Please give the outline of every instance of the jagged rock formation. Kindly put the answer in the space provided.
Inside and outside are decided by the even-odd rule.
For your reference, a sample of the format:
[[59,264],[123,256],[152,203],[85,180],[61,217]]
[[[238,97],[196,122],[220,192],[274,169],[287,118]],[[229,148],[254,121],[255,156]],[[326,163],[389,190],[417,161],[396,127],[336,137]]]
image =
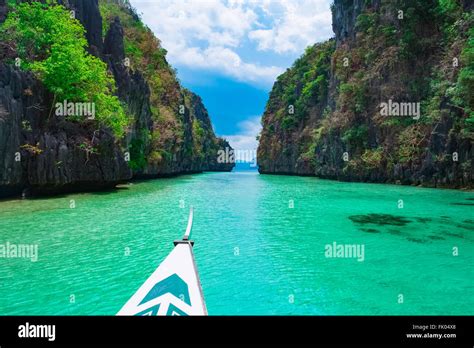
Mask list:
[[[334,39],[310,47],[300,59],[275,82],[263,118],[263,125],[258,152],[258,164],[261,173],[310,175],[339,180],[412,184],[439,187],[468,188],[474,185],[474,148],[473,57],[472,2],[428,1],[336,0],[332,6]],[[420,119],[413,114],[402,116],[381,114],[381,105],[390,101],[420,105]]]
[[86,37],[89,44],[89,52],[94,55],[98,56],[102,50],[103,43],[102,32],[102,18],[100,14],[98,3],[97,1],[71,0],[59,0],[58,3],[62,4],[72,9],[74,9],[76,18],[82,23],[86,30]]
[[[23,71],[8,63],[6,58],[14,58],[10,52],[2,52],[0,64],[0,197],[22,194],[52,194],[69,191],[92,190],[107,188],[136,177],[156,177],[208,170],[232,170],[233,164],[216,164],[218,149],[229,146],[224,140],[216,138],[208,115],[199,97],[181,88],[175,77],[171,77],[179,100],[172,105],[160,91],[152,90],[149,83],[138,66],[128,67],[125,60],[124,30],[118,16],[109,20],[107,32],[103,33],[104,26],[98,0],[57,0],[61,4],[75,11],[76,18],[84,25],[89,52],[106,62],[115,79],[118,97],[124,104],[133,121],[124,139],[117,140],[109,129],[102,127],[99,131],[89,124],[69,122],[66,118],[52,116],[53,98],[51,94],[32,73]],[[158,107],[166,107],[170,119],[177,119],[176,123],[183,129],[185,136],[180,146],[163,147],[168,151],[165,156],[160,153],[163,144],[153,139],[152,135],[166,130],[155,118],[153,110]],[[7,7],[4,0],[0,0],[0,23],[4,21],[7,13]],[[180,138],[177,127],[169,130],[169,139]],[[120,11],[130,11],[129,7],[122,5],[117,1],[114,5],[119,7]],[[159,106],[152,95],[164,98]],[[184,115],[179,114],[179,107],[184,104]],[[126,160],[128,152],[131,156],[130,163]],[[139,21],[139,17],[133,17],[134,21]],[[166,69],[171,70],[166,61]]]

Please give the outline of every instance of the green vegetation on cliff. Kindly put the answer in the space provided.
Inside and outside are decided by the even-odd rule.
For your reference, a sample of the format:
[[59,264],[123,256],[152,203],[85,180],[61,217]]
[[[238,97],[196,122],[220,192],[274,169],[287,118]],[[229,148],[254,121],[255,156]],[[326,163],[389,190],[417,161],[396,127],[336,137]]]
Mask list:
[[330,66],[330,59],[334,49],[335,41],[328,41],[328,42],[307,48],[305,54],[294,63],[293,67],[279,77],[272,92],[272,96],[281,96],[276,104],[268,104],[268,110],[277,112],[277,116],[281,123],[283,129],[290,129],[298,125],[300,121],[306,117],[310,108],[320,103],[324,103],[327,97]]
[[[107,69],[107,65],[99,59],[86,52],[87,42],[84,35],[84,28],[78,20],[71,18],[70,12],[62,6],[56,5],[48,5],[36,2],[13,5],[8,17],[0,29],[0,40],[8,45],[15,47],[21,62],[21,68],[33,71],[36,75],[54,95],[54,101],[62,103],[65,99],[69,102],[84,102],[95,103],[95,118],[98,122],[111,128],[117,137],[121,137],[125,134],[128,124],[128,120],[120,102],[117,97],[113,95],[115,91],[115,81]],[[76,119],[81,122],[89,121],[84,118]]]

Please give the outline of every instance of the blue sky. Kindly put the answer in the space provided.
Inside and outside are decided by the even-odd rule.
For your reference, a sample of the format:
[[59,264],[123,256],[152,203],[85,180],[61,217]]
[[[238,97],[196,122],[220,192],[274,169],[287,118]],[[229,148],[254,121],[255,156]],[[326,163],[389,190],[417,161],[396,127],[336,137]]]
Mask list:
[[183,86],[200,95],[210,114],[216,133],[228,139],[234,148],[244,150],[256,149],[257,144],[255,138],[260,130],[260,120],[272,86],[277,76],[286,70],[304,51],[305,47],[332,37],[330,5],[331,0],[130,0],[145,23],[161,41],[163,46],[168,52],[167,58],[170,64],[178,70],[178,76]]

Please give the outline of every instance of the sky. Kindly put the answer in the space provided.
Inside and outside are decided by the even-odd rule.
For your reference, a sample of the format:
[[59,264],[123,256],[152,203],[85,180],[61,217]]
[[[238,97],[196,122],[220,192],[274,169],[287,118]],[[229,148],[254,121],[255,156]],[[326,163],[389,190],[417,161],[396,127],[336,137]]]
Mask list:
[[293,64],[296,59],[302,55],[306,47],[325,40],[333,36],[331,25],[330,0],[130,0],[144,22],[161,41],[162,45],[168,52],[167,60],[178,72],[178,77],[182,85],[201,96],[211,118],[216,134],[226,138],[234,149],[245,150],[254,150],[257,146],[256,138],[261,128],[260,120],[273,84],[277,77]]

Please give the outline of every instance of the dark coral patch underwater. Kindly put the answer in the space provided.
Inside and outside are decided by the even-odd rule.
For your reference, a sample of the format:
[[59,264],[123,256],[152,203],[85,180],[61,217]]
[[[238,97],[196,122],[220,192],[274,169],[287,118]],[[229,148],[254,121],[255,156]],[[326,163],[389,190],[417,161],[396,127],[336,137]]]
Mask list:
[[381,226],[389,225],[394,226],[404,226],[413,221],[401,216],[396,216],[388,214],[379,214],[371,213],[373,214],[355,215],[349,216],[349,219],[353,222],[357,224],[373,224]]

